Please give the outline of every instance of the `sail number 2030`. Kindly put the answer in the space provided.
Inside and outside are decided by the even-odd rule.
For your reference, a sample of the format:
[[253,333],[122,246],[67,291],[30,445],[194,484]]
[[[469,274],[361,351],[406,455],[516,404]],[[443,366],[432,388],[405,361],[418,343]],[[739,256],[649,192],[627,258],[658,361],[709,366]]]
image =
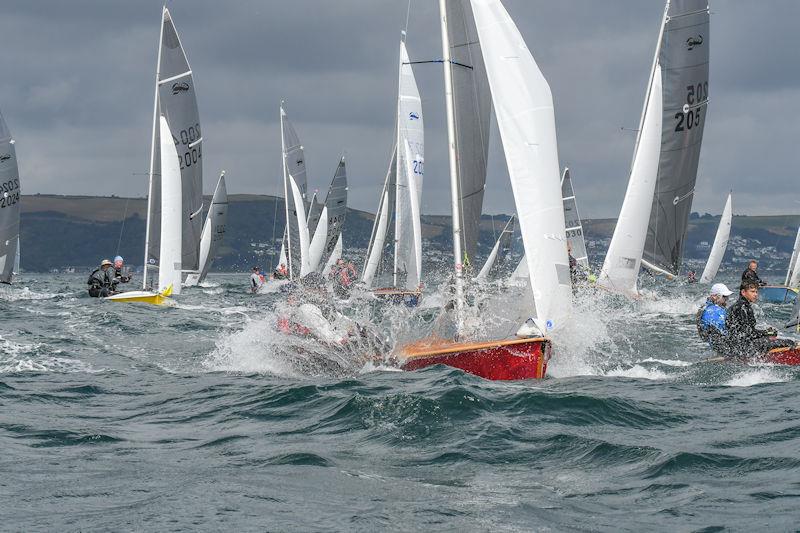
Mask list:
[[674,131],[680,132],[686,129],[690,130],[700,125],[701,121],[701,104],[708,99],[708,82],[703,82],[696,85],[691,85],[686,87],[687,91],[685,111],[676,112],[674,116],[677,122]]

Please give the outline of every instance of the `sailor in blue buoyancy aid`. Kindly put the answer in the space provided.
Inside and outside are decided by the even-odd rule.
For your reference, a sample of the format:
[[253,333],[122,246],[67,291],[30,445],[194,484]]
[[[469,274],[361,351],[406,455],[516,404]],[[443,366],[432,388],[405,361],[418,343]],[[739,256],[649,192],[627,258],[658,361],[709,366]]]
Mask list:
[[725,326],[727,312],[726,308],[727,302],[727,298],[733,293],[723,283],[717,283],[712,286],[710,294],[708,298],[698,311],[696,318],[696,323],[699,336],[704,340],[707,341],[712,349],[719,354],[723,355],[727,355],[729,351],[726,324]]

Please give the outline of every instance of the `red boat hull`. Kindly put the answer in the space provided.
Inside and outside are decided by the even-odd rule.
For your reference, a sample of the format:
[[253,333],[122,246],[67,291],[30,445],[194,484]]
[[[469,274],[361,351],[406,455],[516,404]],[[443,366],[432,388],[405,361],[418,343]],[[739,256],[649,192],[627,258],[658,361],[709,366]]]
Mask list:
[[800,347],[796,347],[792,348],[779,348],[771,350],[759,360],[769,363],[794,366],[800,366]]
[[545,375],[551,352],[551,342],[545,338],[530,338],[478,343],[443,343],[439,341],[415,344],[404,347],[401,352],[401,367],[405,370],[416,370],[440,364],[456,368],[489,380],[542,379]]

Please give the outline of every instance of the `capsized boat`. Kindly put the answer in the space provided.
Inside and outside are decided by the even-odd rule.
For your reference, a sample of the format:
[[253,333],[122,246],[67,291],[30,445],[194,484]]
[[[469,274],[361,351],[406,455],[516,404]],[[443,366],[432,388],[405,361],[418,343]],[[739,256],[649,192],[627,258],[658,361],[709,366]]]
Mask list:
[[665,7],[636,141],[626,194],[598,282],[604,288],[631,296],[638,295],[637,279],[641,266],[672,279],[678,275],[682,260],[696,178],[708,103],[709,55],[709,9],[707,0],[668,0]]
[[[378,268],[383,261],[387,242],[393,243],[392,285],[388,290],[412,293],[419,293],[422,271],[421,208],[424,170],[424,121],[420,95],[405,43],[405,32],[403,32],[400,44],[398,93],[396,113],[396,134],[389,167],[379,201],[379,205],[372,231],[361,279],[368,287],[372,287]],[[387,239],[391,228],[393,239]],[[385,290],[374,293],[380,296]],[[390,229],[392,218],[394,223]]]
[[559,326],[569,311],[571,290],[566,246],[562,239],[547,238],[553,235],[565,235],[565,223],[561,191],[552,93],[515,24],[499,0],[440,0],[448,128],[454,246],[456,327],[459,337],[464,337],[461,319],[464,305],[463,272],[464,268],[460,234],[463,214],[458,184],[458,146],[455,135],[453,73],[457,68],[475,72],[475,65],[453,61],[453,49],[468,57],[482,57],[500,132],[518,215],[531,286],[530,317],[517,333],[517,338],[474,342],[460,340],[448,341],[432,338],[401,347],[396,354],[403,369],[414,370],[438,364],[449,365],[488,379],[544,378],[552,344],[544,334]]
[[3,188],[0,198],[0,283],[11,284],[14,273],[20,271],[17,262],[19,250],[20,197],[20,179],[14,141],[3,117],[0,112],[0,182]]

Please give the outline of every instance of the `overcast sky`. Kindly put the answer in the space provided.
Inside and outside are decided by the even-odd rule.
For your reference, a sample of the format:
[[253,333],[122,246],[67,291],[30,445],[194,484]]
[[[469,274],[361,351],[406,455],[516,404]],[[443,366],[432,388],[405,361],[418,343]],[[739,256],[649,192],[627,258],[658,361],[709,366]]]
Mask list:
[[[227,169],[228,192],[277,194],[280,186],[280,147],[278,109],[281,98],[305,146],[310,188],[326,189],[341,153],[347,154],[351,207],[374,211],[390,154],[395,114],[399,36],[406,23],[407,0],[175,0],[168,3],[194,73],[203,128],[205,191],[211,193],[220,169]],[[6,0],[0,22],[0,107],[16,140],[24,192],[141,196],[145,194],[161,1]],[[554,96],[561,163],[570,166],[581,212],[586,217],[617,216],[626,187],[635,134],[620,127],[637,128],[663,8],[661,0],[503,0],[549,82]],[[709,116],[705,131],[694,210],[720,213],[728,190],[733,188],[735,214],[797,213],[800,209],[797,182],[800,134],[800,31],[800,2],[789,0],[756,2],[711,0],[711,60]],[[425,117],[426,158],[423,208],[425,213],[447,213],[449,194],[441,65],[416,66]],[[437,0],[412,0],[407,43],[413,60],[441,58]],[[513,212],[513,202],[496,129],[493,134],[484,213]]]

